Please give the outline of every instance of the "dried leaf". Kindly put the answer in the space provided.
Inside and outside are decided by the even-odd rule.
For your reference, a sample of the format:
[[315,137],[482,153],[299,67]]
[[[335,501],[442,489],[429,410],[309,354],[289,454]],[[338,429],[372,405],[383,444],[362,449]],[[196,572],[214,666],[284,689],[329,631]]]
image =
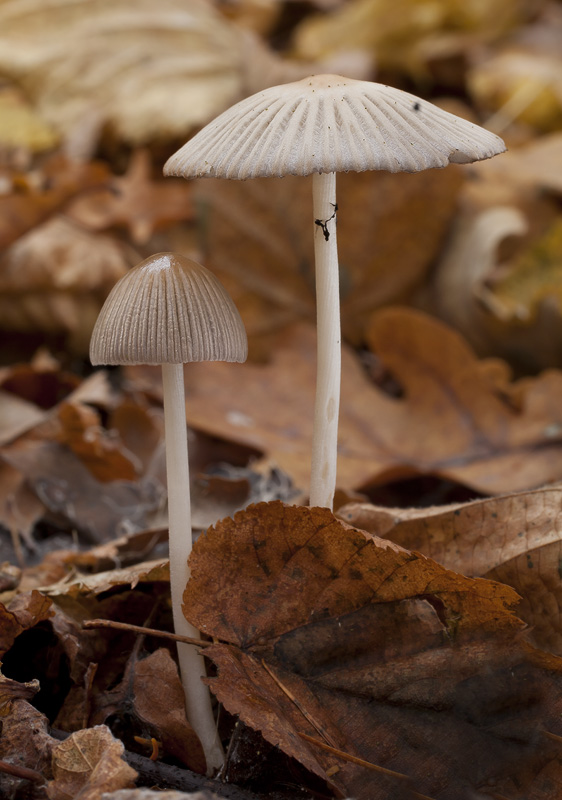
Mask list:
[[[219,668],[219,676],[208,683],[227,709],[346,795],[377,800],[409,796],[408,783],[343,761],[301,740],[303,732],[354,756],[409,777],[411,788],[425,795],[464,798],[494,782],[495,792],[510,794],[515,785],[529,787],[540,784],[543,766],[553,764],[558,785],[561,779],[556,747],[550,748],[545,737],[535,746],[539,730],[559,731],[556,687],[562,675],[562,661],[531,652],[519,640],[520,623],[509,610],[517,595],[501,584],[471,579],[446,571],[434,562],[338,522],[327,509],[289,507],[277,502],[253,506],[212,528],[196,542],[190,561],[191,577],[184,594],[185,616],[204,632],[228,642],[206,649]],[[522,687],[533,685],[534,699]],[[335,761],[341,769],[327,775]]]
[[93,575],[80,575],[71,580],[66,579],[50,586],[42,587],[41,592],[46,596],[55,598],[61,596],[67,596],[71,598],[76,598],[82,595],[89,596],[96,596],[120,586],[129,586],[134,589],[138,584],[157,582],[169,582],[169,565],[167,560],[158,559],[153,561],[144,562],[133,566],[121,569],[114,569]]
[[127,173],[122,177],[113,179],[107,188],[102,190],[78,197],[68,209],[67,215],[82,225],[93,231],[124,227],[128,229],[132,241],[136,244],[146,244],[155,231],[167,227],[172,223],[193,219],[193,211],[190,204],[190,185],[181,179],[152,180],[150,159],[147,150],[137,150],[132,154]]
[[[562,351],[556,331],[562,331],[561,313],[562,283],[559,266],[562,255],[562,218],[558,215],[552,216],[547,208],[536,207],[534,214],[540,213],[541,221],[537,227],[531,215],[514,206],[494,206],[474,215],[461,215],[437,266],[431,291],[434,306],[440,317],[454,325],[481,354],[493,354],[506,358],[520,371],[530,372],[562,364]],[[514,252],[501,260],[501,254],[507,242]]]
[[54,613],[51,600],[36,590],[29,593],[18,593],[12,600],[8,608],[0,603],[0,617],[2,621],[1,629],[2,633],[0,640],[0,655],[5,654],[11,647],[16,638],[24,631],[33,627],[40,622],[50,619]]
[[523,599],[517,613],[529,624],[529,638],[540,647],[562,656],[562,629],[559,610],[562,606],[562,584],[560,570],[562,555],[558,522],[562,493],[560,489],[550,488],[442,508],[407,510],[381,508],[367,504],[351,504],[340,509],[338,513],[346,522],[357,525],[374,534],[384,536],[405,547],[418,550],[447,567],[465,574],[498,580],[513,587]]
[[558,194],[562,194],[562,132],[555,132],[532,140],[519,147],[512,148],[499,159],[492,159],[480,163],[478,168],[482,173],[503,181],[509,181],[532,185],[547,189]]
[[3,329],[27,332],[40,331],[45,334],[63,333],[71,337],[70,347],[86,353],[92,328],[109,289],[127,270],[134,258],[119,241],[100,234],[94,235],[63,217],[57,216],[28,232],[7,250],[0,261],[1,280],[0,311]]
[[[26,767],[42,774],[47,780],[51,775],[51,752],[57,743],[48,733],[48,722],[47,717],[23,699],[14,700],[9,714],[2,718],[2,735],[0,739],[0,759],[5,760],[19,766]],[[29,791],[29,782],[15,777],[0,773],[0,795],[4,798],[11,798],[25,792]]]
[[54,780],[49,783],[47,790],[48,800],[98,800],[102,793],[132,786],[138,774],[122,760],[124,749],[123,744],[113,736],[105,725],[96,727],[75,732],[66,740],[55,747],[53,751],[53,772]]
[[149,480],[139,483],[122,480],[113,480],[109,483],[100,483],[71,451],[56,442],[25,440],[21,440],[3,450],[3,459],[24,474],[39,498],[51,512],[61,515],[93,542],[102,542],[114,537],[116,533],[128,528],[132,530],[145,528],[148,513],[158,508],[161,497],[160,489]]
[[161,648],[135,664],[133,682],[135,711],[142,720],[152,728],[157,739],[161,741],[166,752],[178,759],[192,770],[204,774],[206,769],[205,757],[199,739],[186,718],[184,690],[178,672],[177,667],[168,650]]
[[56,440],[66,446],[75,454],[97,480],[103,483],[116,480],[133,481],[138,479],[140,466],[131,454],[126,452],[117,438],[108,434],[101,426],[99,416],[90,406],[74,403],[64,403],[59,406],[58,417],[61,424],[61,430]]
[[[54,155],[42,167],[37,180],[26,183],[24,176],[19,181],[25,188],[24,192],[18,186],[18,191],[0,197],[0,249],[4,249],[25,233],[33,228],[60,209],[74,196],[84,191],[105,184],[109,175],[108,169],[100,162],[85,163],[76,163],[68,161],[59,155]],[[5,282],[4,276],[0,285],[4,290]]]
[[0,673],[0,717],[4,717],[11,713],[12,704],[17,700],[30,700],[39,690],[39,681],[35,679],[26,683],[22,683],[6,677]]
[[0,390],[0,445],[4,444],[16,438],[29,429],[34,427],[45,419],[45,414],[36,405],[5,391]]

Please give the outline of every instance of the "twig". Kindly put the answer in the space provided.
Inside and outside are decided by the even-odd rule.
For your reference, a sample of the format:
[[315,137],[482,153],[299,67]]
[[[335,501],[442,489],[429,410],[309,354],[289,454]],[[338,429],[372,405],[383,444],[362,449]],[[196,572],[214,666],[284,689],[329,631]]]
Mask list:
[[32,769],[0,760],[0,772],[12,775],[19,778],[37,783],[45,783],[46,781],[45,777],[40,773]]
[[83,622],[83,628],[88,629],[105,628],[119,630],[150,636],[168,639],[194,645],[200,648],[204,648],[213,644],[213,642],[202,640],[168,632],[111,620],[101,619],[88,620]]
[[304,717],[324,739],[328,744],[335,748],[335,741],[331,738],[326,730],[321,726],[298,700],[295,696],[282,682],[275,674],[271,668],[267,664],[263,658],[261,661],[263,667],[281,690],[282,690],[298,709]]
[[[306,734],[299,732],[300,737],[322,749],[335,755],[346,761],[353,763],[379,773],[404,781],[411,782],[412,780],[409,776],[380,766],[373,763],[347,753],[336,748],[332,747],[324,742]],[[412,795],[420,800],[435,800],[428,796],[420,794],[412,790]]]

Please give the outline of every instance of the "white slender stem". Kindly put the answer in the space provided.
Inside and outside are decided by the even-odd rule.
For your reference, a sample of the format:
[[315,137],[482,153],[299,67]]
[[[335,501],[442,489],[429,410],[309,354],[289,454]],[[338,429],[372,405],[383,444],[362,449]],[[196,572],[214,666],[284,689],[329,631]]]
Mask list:
[[336,231],[336,173],[313,174],[314,247],[315,251],[317,307],[317,380],[312,447],[310,505],[332,508],[336,482],[338,421],[339,413],[341,373],[341,346],[339,276]]
[[[183,593],[189,577],[188,559],[192,548],[190,492],[183,365],[162,364],[168,497],[169,531],[170,580],[174,627],[177,634],[199,638],[199,632],[185,618],[182,611]],[[209,689],[200,679],[206,676],[204,660],[195,646],[179,643],[177,647],[180,670],[185,696],[187,718],[200,739],[207,761],[207,769],[209,773],[222,766],[224,757],[213,714]]]

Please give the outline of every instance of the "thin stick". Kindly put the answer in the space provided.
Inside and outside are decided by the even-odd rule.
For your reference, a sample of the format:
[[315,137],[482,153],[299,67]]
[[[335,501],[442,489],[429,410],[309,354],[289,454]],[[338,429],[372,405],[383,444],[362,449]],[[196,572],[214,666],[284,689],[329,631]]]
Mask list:
[[341,338],[338,259],[336,233],[336,173],[313,174],[313,188],[314,242],[316,273],[317,321],[317,378],[311,463],[310,505],[332,508],[336,482],[338,421],[339,413],[341,374]]
[[[379,773],[408,782],[412,780],[409,776],[403,774],[374,764],[365,760],[347,753],[331,746],[307,734],[299,732],[299,736],[305,740],[330,753],[344,760],[358,765]],[[434,798],[420,794],[412,790],[412,795],[420,800],[434,800]]]
[[46,778],[40,773],[35,770],[19,765],[14,764],[1,760],[0,761],[0,772],[12,775],[13,776],[36,783],[46,783]]
[[305,718],[325,740],[329,744],[335,747],[335,742],[324,729],[313,717],[286,686],[281,681],[267,664],[263,658],[261,661],[263,667],[278,686],[294,704]]
[[160,638],[167,639],[178,642],[194,645],[200,648],[205,648],[212,645],[213,642],[185,636],[173,633],[111,620],[101,619],[83,621],[82,627],[86,629],[92,629],[103,628],[112,629]]
[[[190,492],[183,364],[162,364],[168,500],[169,528],[170,583],[174,629],[177,634],[197,639],[200,632],[185,619],[182,609],[183,593],[189,578],[188,558],[192,548]],[[213,714],[209,689],[201,680],[206,677],[204,661],[200,653],[190,644],[178,641],[177,646],[181,677],[185,695],[187,718],[200,739],[205,755],[209,772],[222,766],[224,757]]]

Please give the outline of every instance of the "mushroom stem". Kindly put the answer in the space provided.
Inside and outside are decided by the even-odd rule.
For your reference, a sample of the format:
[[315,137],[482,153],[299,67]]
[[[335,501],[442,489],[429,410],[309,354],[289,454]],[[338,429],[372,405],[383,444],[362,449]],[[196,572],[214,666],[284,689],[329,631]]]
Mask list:
[[336,173],[313,174],[314,247],[315,251],[317,309],[317,379],[312,446],[310,505],[332,508],[336,482],[338,421],[339,411],[341,375],[341,346],[339,276],[336,231]]
[[[192,549],[190,492],[183,364],[162,364],[168,498],[169,530],[170,582],[174,628],[176,633],[200,639],[199,632],[185,619],[182,609],[183,593],[189,577],[188,558]],[[199,737],[205,754],[208,773],[223,766],[224,757],[213,714],[209,689],[200,679],[206,676],[204,660],[195,646],[178,643],[177,648],[181,677],[184,689],[187,719]]]

